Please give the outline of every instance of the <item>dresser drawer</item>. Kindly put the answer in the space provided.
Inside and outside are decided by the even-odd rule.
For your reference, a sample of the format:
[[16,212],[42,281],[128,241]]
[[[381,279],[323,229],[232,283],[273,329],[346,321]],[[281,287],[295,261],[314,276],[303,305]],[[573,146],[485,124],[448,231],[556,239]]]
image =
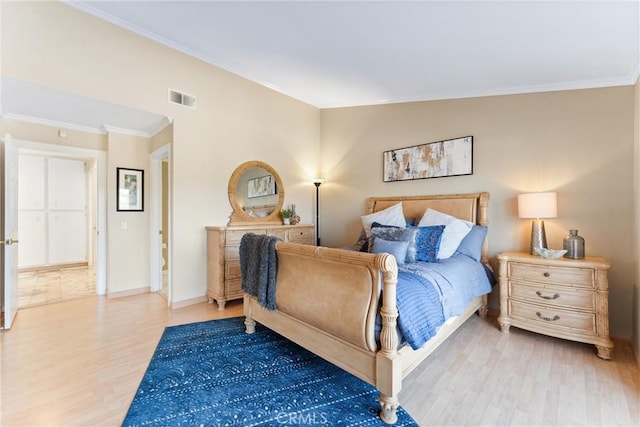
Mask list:
[[240,277],[236,279],[227,279],[225,282],[225,294],[230,295],[235,293],[242,292],[241,281]]
[[509,281],[509,297],[550,306],[559,307],[573,308],[590,311],[595,311],[595,292],[579,288],[537,284],[530,282],[526,284],[519,282]]
[[229,261],[225,263],[225,277],[230,278],[228,279],[240,278],[241,276],[240,264],[239,261]]
[[274,237],[280,238],[281,240],[286,241],[287,229],[271,229],[273,230],[268,230],[268,235]]
[[294,228],[287,230],[288,232],[287,241],[295,243],[309,244],[313,244],[314,231],[310,228]]
[[561,328],[581,331],[594,335],[597,333],[596,324],[596,317],[595,313],[587,313],[570,311],[548,306],[540,306],[533,304],[528,304],[520,301],[510,300],[508,306],[509,314],[513,319],[520,318],[526,321],[532,321],[537,323],[546,327]]
[[568,285],[594,289],[594,270],[592,269],[539,265],[510,262],[508,275],[512,280],[535,281]]
[[224,249],[225,256],[225,260],[229,261],[232,260],[239,260],[239,245],[234,245],[232,246],[225,246]]
[[266,234],[268,230],[264,229],[248,229],[243,230],[226,230],[226,245],[239,245],[243,235],[248,233],[261,234]]

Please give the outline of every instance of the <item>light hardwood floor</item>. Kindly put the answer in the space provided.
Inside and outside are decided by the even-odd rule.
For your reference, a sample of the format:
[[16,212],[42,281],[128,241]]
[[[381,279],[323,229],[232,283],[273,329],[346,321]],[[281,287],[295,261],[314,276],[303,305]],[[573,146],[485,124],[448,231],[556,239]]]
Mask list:
[[[640,425],[640,373],[628,343],[617,341],[612,362],[596,358],[593,346],[556,339],[512,328],[508,336],[499,332],[495,318],[481,319],[474,316],[405,380],[400,396],[401,404],[421,426],[438,425]],[[94,297],[19,310],[13,329],[0,333],[2,355],[0,425],[5,426],[31,425],[54,426],[115,426],[121,424],[165,326],[239,315],[242,311],[241,301],[230,302],[222,313],[213,305],[204,303],[173,311],[166,308],[166,300],[155,293],[116,299]]]

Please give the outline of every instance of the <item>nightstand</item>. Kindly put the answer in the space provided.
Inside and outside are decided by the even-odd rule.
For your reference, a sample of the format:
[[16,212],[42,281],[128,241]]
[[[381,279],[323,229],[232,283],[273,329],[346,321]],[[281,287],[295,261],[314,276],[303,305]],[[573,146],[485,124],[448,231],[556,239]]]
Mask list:
[[498,254],[499,265],[500,311],[498,322],[503,333],[508,333],[511,326],[555,337],[594,344],[599,358],[610,359],[614,345],[609,336],[608,301],[608,285],[607,274],[610,264],[602,258],[593,257],[577,260],[564,258],[554,259],[547,259],[525,253],[507,252]]

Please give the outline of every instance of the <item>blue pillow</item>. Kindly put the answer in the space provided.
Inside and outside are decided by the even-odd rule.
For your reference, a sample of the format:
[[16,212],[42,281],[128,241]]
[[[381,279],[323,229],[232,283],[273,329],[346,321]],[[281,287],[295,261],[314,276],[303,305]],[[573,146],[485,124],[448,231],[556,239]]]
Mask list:
[[[364,228],[363,228],[360,236],[357,243],[360,252],[371,252],[372,250],[373,237],[369,232],[369,237],[367,234]],[[385,225],[374,221],[371,225],[371,230],[376,227],[381,228],[393,228],[400,229],[401,227],[390,225]]]
[[371,230],[371,236],[369,245],[372,249],[373,239],[376,237],[391,241],[407,241],[409,244],[404,262],[409,263],[414,263],[416,260],[416,251],[417,253],[415,237],[416,239],[417,230],[413,229],[391,226],[377,225],[374,223]]
[[479,262],[481,259],[482,253],[482,249],[487,232],[487,227],[485,226],[474,225],[467,235],[463,239],[455,252],[458,253],[463,254]]
[[436,262],[441,239],[445,226],[443,225],[434,225],[432,226],[419,226],[421,227],[409,226],[417,231],[415,240],[416,242],[416,261]]
[[398,265],[404,264],[409,243],[408,241],[392,241],[383,239],[379,237],[374,237],[373,242],[372,249],[372,253],[388,253],[394,256]]

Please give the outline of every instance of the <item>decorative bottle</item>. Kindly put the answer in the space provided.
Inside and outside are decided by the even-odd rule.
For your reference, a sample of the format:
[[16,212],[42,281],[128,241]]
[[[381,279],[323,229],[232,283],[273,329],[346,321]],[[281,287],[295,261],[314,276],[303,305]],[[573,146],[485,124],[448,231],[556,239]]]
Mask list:
[[299,215],[296,212],[296,206],[297,205],[293,204],[291,206],[292,211],[292,215],[290,220],[290,224],[292,225],[296,225],[301,222],[299,221],[301,220]]
[[585,243],[584,238],[578,235],[578,230],[572,228],[569,235],[564,238],[563,243],[563,249],[567,250],[564,256],[565,258],[576,259],[583,259],[585,256]]

